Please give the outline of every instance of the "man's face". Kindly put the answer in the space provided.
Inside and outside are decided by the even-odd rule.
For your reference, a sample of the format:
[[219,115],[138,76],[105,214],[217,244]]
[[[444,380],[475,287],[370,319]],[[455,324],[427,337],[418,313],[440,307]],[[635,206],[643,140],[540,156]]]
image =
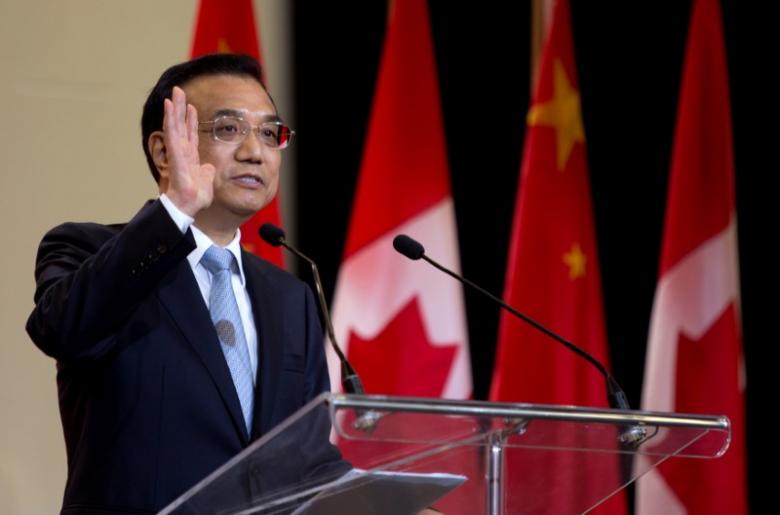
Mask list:
[[[215,167],[213,204],[207,210],[211,216],[221,217],[227,223],[234,221],[241,222],[270,203],[278,189],[281,151],[264,144],[257,136],[256,131],[250,131],[241,143],[228,143],[215,140],[210,132],[199,132],[199,154],[201,163],[209,163]],[[197,108],[199,122],[210,121],[221,115],[241,116],[254,127],[266,121],[277,120],[277,114],[269,96],[258,82],[248,77],[226,75],[200,76],[183,86],[188,102]]]

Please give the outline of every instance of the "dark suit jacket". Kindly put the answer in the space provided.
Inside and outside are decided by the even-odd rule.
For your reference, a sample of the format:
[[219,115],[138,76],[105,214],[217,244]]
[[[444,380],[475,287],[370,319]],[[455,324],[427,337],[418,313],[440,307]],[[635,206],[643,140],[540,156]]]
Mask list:
[[36,305],[27,323],[27,331],[40,350],[56,359],[60,410],[67,450],[68,474],[62,513],[151,513],[160,509],[321,392],[329,390],[321,333],[311,290],[294,277],[248,253],[243,254],[244,269],[258,331],[259,359],[253,432],[247,436],[238,399],[210,317],[186,257],[196,247],[191,232],[182,235],[158,200],[147,204],[127,225],[64,224],[48,232],[39,248],[36,269]]

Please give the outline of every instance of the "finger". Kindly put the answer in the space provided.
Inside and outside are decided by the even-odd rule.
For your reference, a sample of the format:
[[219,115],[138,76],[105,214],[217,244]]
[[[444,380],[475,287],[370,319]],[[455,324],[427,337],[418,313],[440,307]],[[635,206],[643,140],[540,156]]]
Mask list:
[[175,85],[172,91],[172,98],[174,106],[174,111],[176,127],[180,134],[185,134],[186,100],[186,95],[182,89]]
[[176,105],[173,99],[173,94],[171,99],[164,99],[164,103],[163,130],[164,138],[168,140],[167,143],[170,143],[177,138],[179,133],[176,121]]
[[173,111],[174,107],[173,102],[169,99],[164,99],[164,113],[162,130],[163,128],[163,139],[167,150],[173,149],[173,143],[175,139],[175,132]]
[[162,126],[164,132],[168,132],[171,127],[172,123],[173,113],[173,105],[170,99],[165,98],[164,101],[164,105],[163,128]]
[[187,128],[188,132],[187,136],[192,145],[194,145],[197,149],[198,141],[198,114],[196,108],[191,104],[187,104]]

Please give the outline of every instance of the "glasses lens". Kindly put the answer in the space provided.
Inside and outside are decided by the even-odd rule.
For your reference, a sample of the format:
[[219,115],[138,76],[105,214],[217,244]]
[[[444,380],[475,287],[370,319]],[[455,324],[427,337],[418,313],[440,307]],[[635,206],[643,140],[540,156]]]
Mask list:
[[292,130],[281,122],[267,122],[262,124],[259,131],[259,136],[265,144],[282,149],[289,145],[291,138]]
[[237,142],[248,132],[247,123],[243,120],[231,117],[222,117],[214,121],[214,137],[218,140],[225,142]]
[[266,144],[273,147],[277,147],[279,142],[280,124],[279,122],[267,122],[262,124],[259,128],[258,134],[261,140]]
[[281,125],[279,128],[279,132],[277,140],[279,148],[283,149],[287,147],[292,141],[294,133],[289,127],[285,125]]

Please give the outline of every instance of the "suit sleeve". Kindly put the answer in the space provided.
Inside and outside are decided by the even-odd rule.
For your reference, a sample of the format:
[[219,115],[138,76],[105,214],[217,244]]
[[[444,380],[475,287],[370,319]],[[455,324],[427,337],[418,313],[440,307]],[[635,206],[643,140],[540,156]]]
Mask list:
[[45,353],[63,362],[100,357],[110,350],[114,341],[111,337],[132,314],[137,305],[154,291],[160,280],[196,247],[190,231],[183,235],[158,200],[144,206],[128,224],[121,228],[111,228],[94,224],[64,224],[53,229],[45,235],[38,250],[35,273],[36,278],[35,305],[26,325],[27,332],[38,347]]

